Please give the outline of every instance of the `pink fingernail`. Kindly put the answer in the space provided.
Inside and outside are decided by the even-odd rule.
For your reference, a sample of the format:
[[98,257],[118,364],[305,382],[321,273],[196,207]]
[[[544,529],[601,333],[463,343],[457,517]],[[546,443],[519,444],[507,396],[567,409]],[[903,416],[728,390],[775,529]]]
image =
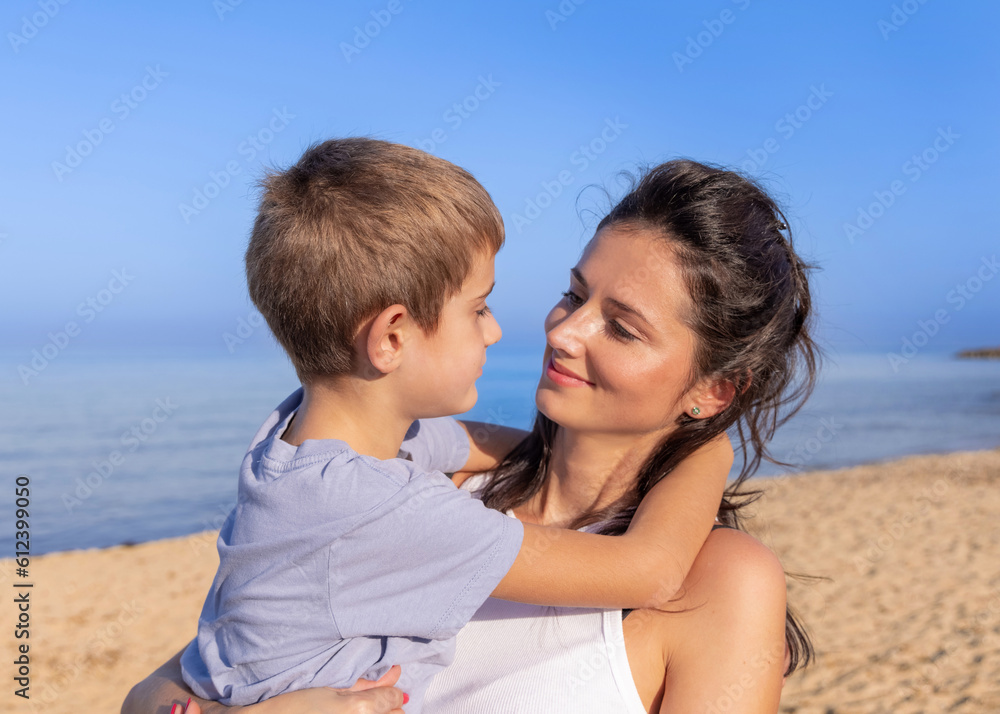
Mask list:
[[404,692],[403,694],[404,700],[403,698],[403,703],[404,705],[408,703],[409,701],[409,696],[408,694]]

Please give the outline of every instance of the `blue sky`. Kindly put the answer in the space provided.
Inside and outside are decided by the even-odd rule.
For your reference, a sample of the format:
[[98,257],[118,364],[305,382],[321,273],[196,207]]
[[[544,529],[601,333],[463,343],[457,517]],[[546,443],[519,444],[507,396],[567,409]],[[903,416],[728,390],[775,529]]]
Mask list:
[[[565,286],[567,276],[606,201],[599,187],[617,192],[617,172],[679,156],[744,168],[764,180],[787,209],[798,249],[822,268],[814,277],[823,343],[840,351],[893,351],[920,332],[932,351],[1000,344],[1000,280],[994,257],[1000,252],[995,208],[1000,176],[997,24],[1000,8],[988,3],[903,2],[765,3],[758,0],[673,3],[544,2],[470,3],[386,1],[278,4],[256,0],[159,3],[7,2],[2,18],[3,168],[0,172],[0,326],[10,374],[72,320],[78,329],[68,342],[79,351],[187,348],[225,355],[224,337],[249,316],[241,259],[254,209],[250,183],[265,165],[288,165],[311,143],[328,137],[363,134],[423,147],[472,171],[489,190],[506,219],[508,241],[497,262],[498,285],[492,303],[510,344],[539,341],[543,317]],[[249,341],[267,342],[258,328]]]

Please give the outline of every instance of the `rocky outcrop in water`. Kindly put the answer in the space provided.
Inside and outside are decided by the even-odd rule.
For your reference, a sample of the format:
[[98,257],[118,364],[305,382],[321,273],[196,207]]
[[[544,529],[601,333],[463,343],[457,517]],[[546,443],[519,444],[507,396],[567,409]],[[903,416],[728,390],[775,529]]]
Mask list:
[[987,348],[968,350],[963,350],[957,354],[957,358],[968,359],[1000,359],[1000,347],[995,348]]

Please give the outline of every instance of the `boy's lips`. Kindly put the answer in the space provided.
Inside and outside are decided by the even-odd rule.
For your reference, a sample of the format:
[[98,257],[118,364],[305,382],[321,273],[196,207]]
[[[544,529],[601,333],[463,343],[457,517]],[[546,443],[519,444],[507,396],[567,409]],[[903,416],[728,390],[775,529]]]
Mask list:
[[551,381],[564,386],[593,386],[593,383],[586,380],[565,367],[555,363],[554,358],[550,356],[549,362],[546,366],[546,374]]

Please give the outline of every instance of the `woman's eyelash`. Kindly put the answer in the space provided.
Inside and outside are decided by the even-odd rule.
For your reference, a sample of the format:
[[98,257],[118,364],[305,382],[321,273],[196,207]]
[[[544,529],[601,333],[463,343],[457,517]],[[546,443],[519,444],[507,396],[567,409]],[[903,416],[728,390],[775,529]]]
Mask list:
[[479,317],[484,317],[491,314],[491,309],[487,304],[483,309],[475,311]]
[[562,296],[568,300],[571,304],[576,305],[582,304],[582,298],[571,291],[562,292]]
[[638,339],[637,337],[626,330],[615,320],[611,320],[609,323],[612,332],[611,337],[624,341],[634,341]]
[[[612,320],[607,323],[604,331],[607,336],[618,341],[629,342],[637,340],[637,337],[623,328],[616,320]],[[571,291],[566,291],[561,294],[572,306],[577,307],[584,302],[582,298]]]

